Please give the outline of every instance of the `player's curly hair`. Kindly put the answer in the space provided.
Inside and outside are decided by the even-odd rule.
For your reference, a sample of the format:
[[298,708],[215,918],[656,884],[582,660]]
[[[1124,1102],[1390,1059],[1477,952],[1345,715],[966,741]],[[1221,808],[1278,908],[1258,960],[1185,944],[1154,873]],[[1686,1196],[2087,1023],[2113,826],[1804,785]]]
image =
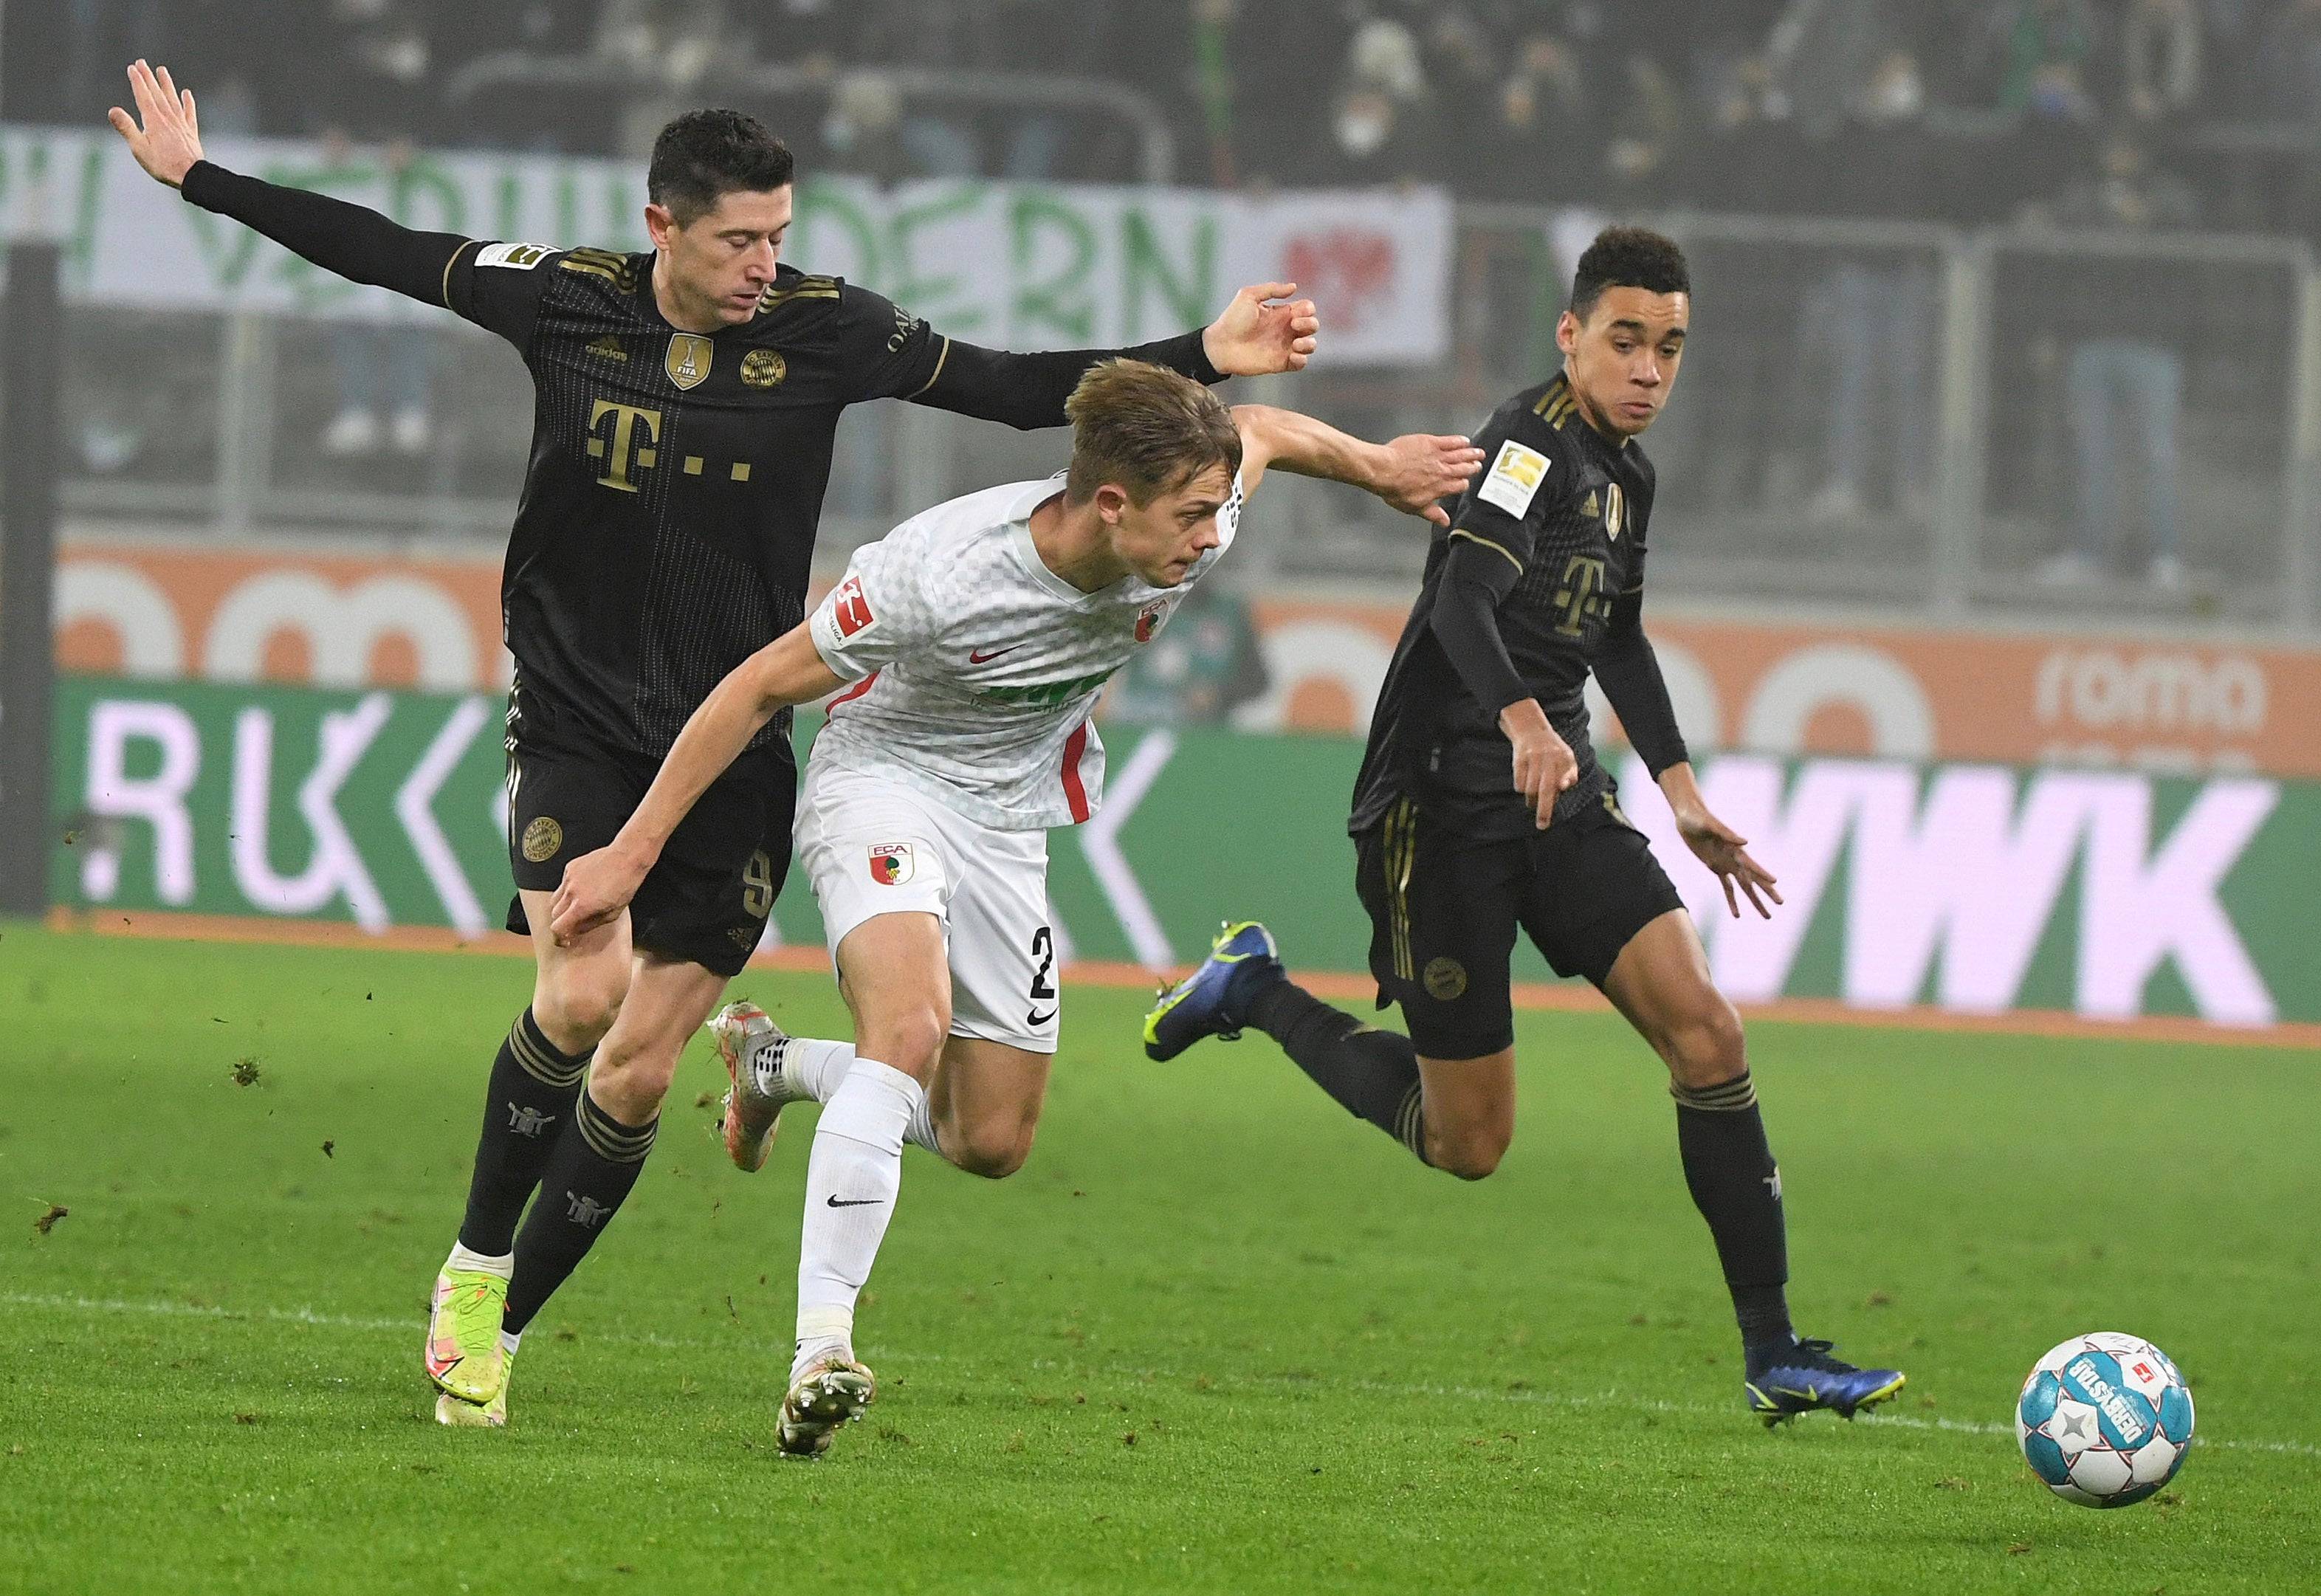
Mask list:
[[1606,288],[1629,286],[1659,294],[1690,293],[1688,267],[1680,248],[1666,236],[1644,228],[1623,225],[1606,228],[1598,233],[1579,260],[1570,303],[1570,314],[1584,323]]
[[724,195],[735,192],[769,192],[791,185],[795,177],[794,157],[786,145],[754,117],[734,110],[712,108],[687,112],[667,123],[655,139],[648,172],[648,198],[669,210],[680,227],[715,209]]
[[1085,504],[1106,483],[1120,487],[1140,509],[1159,494],[1173,491],[1212,467],[1223,464],[1229,476],[1239,470],[1242,452],[1241,437],[1227,406],[1210,388],[1173,370],[1140,360],[1113,358],[1090,368],[1067,399],[1064,410],[1074,429],[1074,444],[1065,488],[1068,503]]

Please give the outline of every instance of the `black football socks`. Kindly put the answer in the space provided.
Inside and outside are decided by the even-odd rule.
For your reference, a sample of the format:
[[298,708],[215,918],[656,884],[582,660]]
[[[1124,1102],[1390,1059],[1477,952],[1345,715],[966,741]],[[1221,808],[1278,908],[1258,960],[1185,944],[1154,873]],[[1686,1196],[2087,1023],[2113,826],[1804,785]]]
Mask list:
[[460,1231],[460,1243],[470,1252],[493,1258],[509,1254],[524,1205],[539,1184],[554,1146],[566,1131],[593,1050],[576,1055],[564,1054],[550,1043],[528,1007],[514,1023],[495,1058],[466,1212]]
[[1407,1036],[1374,1028],[1277,975],[1248,994],[1232,993],[1233,1012],[1271,1037],[1331,1097],[1356,1117],[1372,1124],[1425,1162],[1421,1083],[1415,1048]]
[[506,1301],[505,1329],[521,1334],[531,1318],[577,1267],[633,1187],[654,1140],[658,1117],[640,1126],[623,1126],[583,1090],[578,1094],[571,1121],[554,1145],[542,1176],[540,1195],[514,1241],[514,1270]]
[[1784,1290],[1788,1277],[1785,1229],[1779,1171],[1769,1147],[1752,1079],[1746,1071],[1729,1081],[1699,1089],[1670,1084],[1677,1106],[1679,1140],[1686,1181],[1695,1202],[1711,1230],[1745,1346],[1753,1350],[1770,1345],[1788,1345],[1793,1337]]

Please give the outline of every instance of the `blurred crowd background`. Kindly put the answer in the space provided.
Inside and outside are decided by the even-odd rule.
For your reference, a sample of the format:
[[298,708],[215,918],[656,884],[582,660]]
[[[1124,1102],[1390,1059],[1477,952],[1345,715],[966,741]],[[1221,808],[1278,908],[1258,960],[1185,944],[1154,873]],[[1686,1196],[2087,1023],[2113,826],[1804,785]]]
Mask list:
[[[46,0],[9,7],[13,50],[0,101],[17,122],[87,122],[120,95],[120,63],[142,54],[206,87],[205,120],[218,132],[642,155],[666,100],[691,104],[707,91],[767,114],[814,169],[869,175],[1128,181],[1151,175],[1117,112],[1129,100],[1168,129],[1171,178],[1216,186],[1442,183],[1463,198],[1989,222],[2029,216],[2309,233],[2321,219],[2321,0]],[[996,73],[1104,86],[1111,97],[1042,104],[1036,92],[973,94],[973,78]]]

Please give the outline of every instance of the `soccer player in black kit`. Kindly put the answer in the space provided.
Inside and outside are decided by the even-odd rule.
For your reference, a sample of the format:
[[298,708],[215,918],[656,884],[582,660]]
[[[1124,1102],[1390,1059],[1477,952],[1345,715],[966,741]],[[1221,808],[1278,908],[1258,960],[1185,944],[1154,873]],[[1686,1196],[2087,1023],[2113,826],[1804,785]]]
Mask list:
[[1211,327],[1133,350],[1009,354],[955,342],[873,292],[777,263],[794,204],[790,151],[751,117],[723,110],[687,113],[662,130],[651,156],[645,216],[652,252],[630,254],[412,232],[364,207],[234,174],[203,160],[193,97],[141,61],[129,71],[138,114],[110,116],[147,173],[341,276],[444,306],[513,342],[535,378],[535,434],[502,584],[506,643],[516,661],[507,729],[510,859],[518,891],[508,924],[533,939],[536,988],[496,1058],[465,1218],[435,1290],[424,1357],[444,1424],[504,1424],[507,1371],[526,1325],[594,1243],[636,1181],[681,1050],[756,946],[787,871],[796,779],[787,713],[769,724],[685,821],[623,919],[560,947],[548,931],[564,864],[612,841],[692,711],[733,668],[800,622],[837,417],[848,403],[891,396],[1026,427],[1064,424],[1064,401],[1090,365],[1123,352],[1203,379],[1300,369],[1314,346],[1314,307],[1280,283],[1243,289]]
[[1583,254],[1557,333],[1562,372],[1505,402],[1476,440],[1486,463],[1429,551],[1422,588],[1382,686],[1353,802],[1358,890],[1374,925],[1370,960],[1381,1006],[1400,1004],[1409,1035],[1374,1030],[1289,982],[1262,925],[1229,925],[1200,970],[1167,993],[1146,1022],[1147,1053],[1165,1061],[1203,1036],[1261,1028],[1338,1102],[1434,1166],[1470,1180],[1493,1172],[1513,1134],[1515,1075],[1508,960],[1519,926],[1560,974],[1594,982],[1667,1062],[1686,1181],[1712,1233],[1745,1346],[1744,1399],[1769,1425],[1821,1408],[1850,1417],[1901,1390],[1899,1372],[1853,1368],[1790,1327],[1781,1179],[1767,1142],[1736,1014],[1713,985],[1698,931],[1643,835],[1630,825],[1590,744],[1583,688],[1591,670],[1668,800],[1687,844],[1723,881],[1730,910],[1780,902],[1773,879],[1704,805],[1640,614],[1654,474],[1635,439],[1655,420],[1679,370],[1689,315],[1688,269],[1674,242],[1638,228],[1611,228]]

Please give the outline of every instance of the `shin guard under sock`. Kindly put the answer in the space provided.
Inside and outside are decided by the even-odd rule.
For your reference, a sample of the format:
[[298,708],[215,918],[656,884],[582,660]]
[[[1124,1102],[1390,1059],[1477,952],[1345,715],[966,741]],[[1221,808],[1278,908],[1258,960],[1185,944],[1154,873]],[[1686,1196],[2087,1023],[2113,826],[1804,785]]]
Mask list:
[[494,1062],[466,1211],[458,1235],[460,1244],[475,1254],[495,1256],[508,1254],[525,1204],[539,1183],[554,1145],[566,1129],[593,1049],[576,1055],[565,1054],[550,1043],[528,1007],[514,1023]]
[[1784,1290],[1788,1277],[1785,1228],[1779,1170],[1770,1150],[1751,1076],[1745,1071],[1734,1080],[1701,1089],[1670,1085],[1676,1099],[1679,1147],[1688,1187],[1713,1236],[1745,1344],[1787,1340],[1791,1333]]
[[1246,1022],[1269,1035],[1324,1091],[1353,1115],[1374,1125],[1425,1162],[1421,1084],[1415,1048],[1406,1036],[1370,1027],[1348,1013],[1319,999],[1286,980],[1279,980],[1252,995],[1243,1008]]
[[633,1187],[655,1138],[658,1117],[638,1127],[623,1125],[582,1090],[572,1117],[548,1159],[540,1194],[514,1243],[515,1265],[505,1309],[505,1328],[518,1333],[579,1263]]

